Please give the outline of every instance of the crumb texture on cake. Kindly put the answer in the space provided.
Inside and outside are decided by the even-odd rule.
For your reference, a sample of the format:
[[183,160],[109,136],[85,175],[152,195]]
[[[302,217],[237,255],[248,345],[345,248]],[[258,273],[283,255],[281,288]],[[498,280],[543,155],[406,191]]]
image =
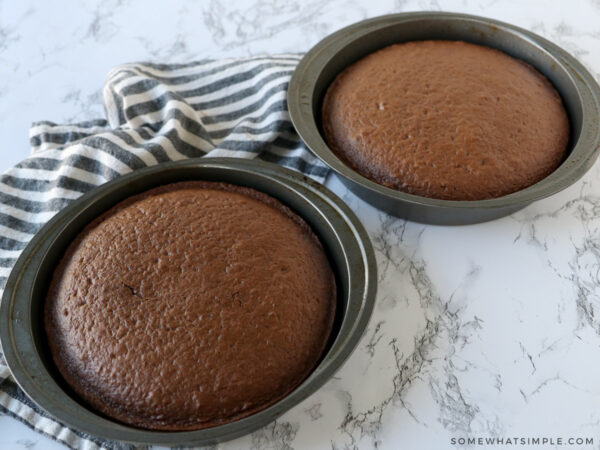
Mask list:
[[326,143],[345,163],[364,176],[382,185],[416,195],[451,200],[475,200],[499,197],[522,189],[543,179],[556,169],[565,158],[569,139],[569,121],[559,94],[547,79],[531,66],[495,49],[458,41],[415,41],[386,47],[361,59],[341,72],[327,90],[322,107],[322,125]]
[[257,412],[286,396],[304,380],[315,367],[324,350],[332,328],[336,298],[334,276],[323,247],[308,225],[279,201],[261,192],[228,184],[193,181],[163,186],[125,200],[88,225],[68,248],[54,274],[45,302],[45,326],[53,359],[68,385],[91,407],[112,418],[137,427],[161,430],[192,430],[224,424]]

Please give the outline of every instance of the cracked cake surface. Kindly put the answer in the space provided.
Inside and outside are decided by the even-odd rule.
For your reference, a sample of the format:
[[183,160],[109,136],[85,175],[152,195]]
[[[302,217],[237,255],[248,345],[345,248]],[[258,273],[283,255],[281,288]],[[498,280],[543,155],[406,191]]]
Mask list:
[[274,198],[252,189],[222,183],[191,181],[162,186],[124,200],[87,225],[66,250],[53,275],[45,303],[45,327],[53,360],[68,385],[88,406],[117,421],[142,428],[161,430],[188,430],[205,428],[231,422],[263,409],[286,396],[306,378],[318,363],[331,333],[336,301],[335,279],[323,247],[306,222]]
[[569,139],[569,121],[560,96],[549,81],[530,65],[495,49],[459,41],[415,41],[385,47],[352,64],[339,74],[327,90],[322,107],[322,125],[324,137],[329,147],[348,165],[362,175],[382,185],[405,192],[422,196],[450,200],[478,200],[499,197],[525,188],[543,179],[556,169],[565,158]]

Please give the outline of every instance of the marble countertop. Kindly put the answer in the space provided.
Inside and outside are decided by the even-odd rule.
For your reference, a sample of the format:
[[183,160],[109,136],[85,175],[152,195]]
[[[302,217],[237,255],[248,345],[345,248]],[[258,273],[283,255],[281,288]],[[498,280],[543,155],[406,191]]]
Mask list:
[[[518,448],[600,448],[600,167],[598,163],[584,178],[566,190],[506,218],[479,225],[456,227],[427,226],[396,219],[374,209],[347,192],[334,177],[327,184],[350,204],[366,226],[376,250],[379,270],[379,295],[371,323],[357,349],[339,373],[318,392],[268,426],[248,436],[219,446],[225,449],[355,449],[430,449],[463,448],[458,438],[553,438],[553,443],[542,445],[518,445]],[[340,27],[368,17],[399,11],[440,10],[480,14],[516,24],[547,37],[578,57],[597,78],[600,73],[600,1],[565,1],[426,0],[306,1],[228,0],[151,2],[116,0],[63,3],[25,1],[17,2],[0,1],[0,171],[28,156],[28,125],[35,120],[67,122],[104,117],[100,94],[108,70],[119,63],[142,60],[173,62],[254,54],[304,51]],[[62,446],[37,434],[13,419],[0,415],[0,449],[54,449]],[[593,445],[566,445],[569,438],[593,438]]]

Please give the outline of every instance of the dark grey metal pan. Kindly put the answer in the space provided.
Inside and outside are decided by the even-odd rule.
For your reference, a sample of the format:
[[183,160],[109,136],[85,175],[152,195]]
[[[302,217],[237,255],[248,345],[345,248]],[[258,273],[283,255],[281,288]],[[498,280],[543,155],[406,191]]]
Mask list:
[[[345,185],[362,199],[391,214],[414,221],[435,224],[466,224],[486,221],[510,214],[537,200],[547,197],[573,184],[593,165],[600,149],[600,88],[590,73],[571,55],[554,44],[529,31],[495,20],[462,14],[431,12],[418,12],[384,16],[357,23],[328,36],[309,51],[300,62],[291,79],[288,92],[288,102],[291,119],[301,138],[318,157],[338,174]],[[461,40],[495,48],[529,63],[545,75],[554,85],[561,95],[569,116],[572,135],[568,157],[557,170],[541,181],[523,190],[499,198],[477,201],[452,201],[433,199],[405,193],[382,186],[360,175],[347,166],[329,149],[320,133],[320,109],[323,96],[328,86],[343,69],[366,55],[391,44],[424,39]]]
[[[17,383],[35,403],[62,422],[81,431],[104,438],[142,444],[171,445],[209,445],[246,434],[267,424],[314,392],[329,379],[353,351],[367,324],[372,311],[376,289],[376,268],[374,254],[367,234],[357,218],[345,204],[327,189],[296,172],[272,164],[231,158],[215,158],[168,163],[136,171],[105,184],[80,198],[60,212],[39,231],[22,253],[8,279],[0,308],[0,339],[6,360]],[[199,431],[173,432],[154,432],[129,427],[105,418],[84,406],[67,388],[54,367],[47,348],[43,323],[43,304],[48,283],[57,262],[70,242],[86,224],[121,200],[159,185],[179,181],[197,179],[228,182],[257,189],[279,199],[307,221],[324,244],[337,278],[339,294],[335,328],[327,351],[316,369],[298,388],[281,401],[258,413],[233,423]]]

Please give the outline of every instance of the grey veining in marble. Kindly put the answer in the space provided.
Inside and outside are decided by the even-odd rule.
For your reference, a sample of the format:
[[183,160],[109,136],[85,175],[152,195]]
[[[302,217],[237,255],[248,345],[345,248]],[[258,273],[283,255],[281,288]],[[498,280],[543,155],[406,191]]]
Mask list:
[[[328,448],[333,449],[450,449],[452,437],[594,437],[595,445],[582,448],[600,448],[600,241],[600,169],[597,165],[580,181],[568,189],[504,219],[480,225],[460,227],[437,227],[405,222],[375,210],[347,192],[335,177],[328,184],[353,207],[367,228],[375,248],[379,271],[379,291],[374,316],[356,351],[337,375],[315,394],[270,425],[250,435],[219,446],[223,448],[282,449]],[[577,56],[596,76],[600,75],[600,4],[597,0],[565,1],[435,0],[304,1],[230,0],[151,2],[117,0],[62,3],[0,1],[0,132],[2,147],[0,170],[10,167],[28,154],[28,129],[30,122],[44,119],[62,123],[102,117],[101,91],[107,71],[116,64],[139,60],[174,62],[255,54],[306,51],[324,36],[352,22],[385,13],[425,9],[454,11],[485,15],[519,25],[547,37]],[[33,432],[11,418],[0,416],[0,448],[29,449],[61,448],[57,444]]]

